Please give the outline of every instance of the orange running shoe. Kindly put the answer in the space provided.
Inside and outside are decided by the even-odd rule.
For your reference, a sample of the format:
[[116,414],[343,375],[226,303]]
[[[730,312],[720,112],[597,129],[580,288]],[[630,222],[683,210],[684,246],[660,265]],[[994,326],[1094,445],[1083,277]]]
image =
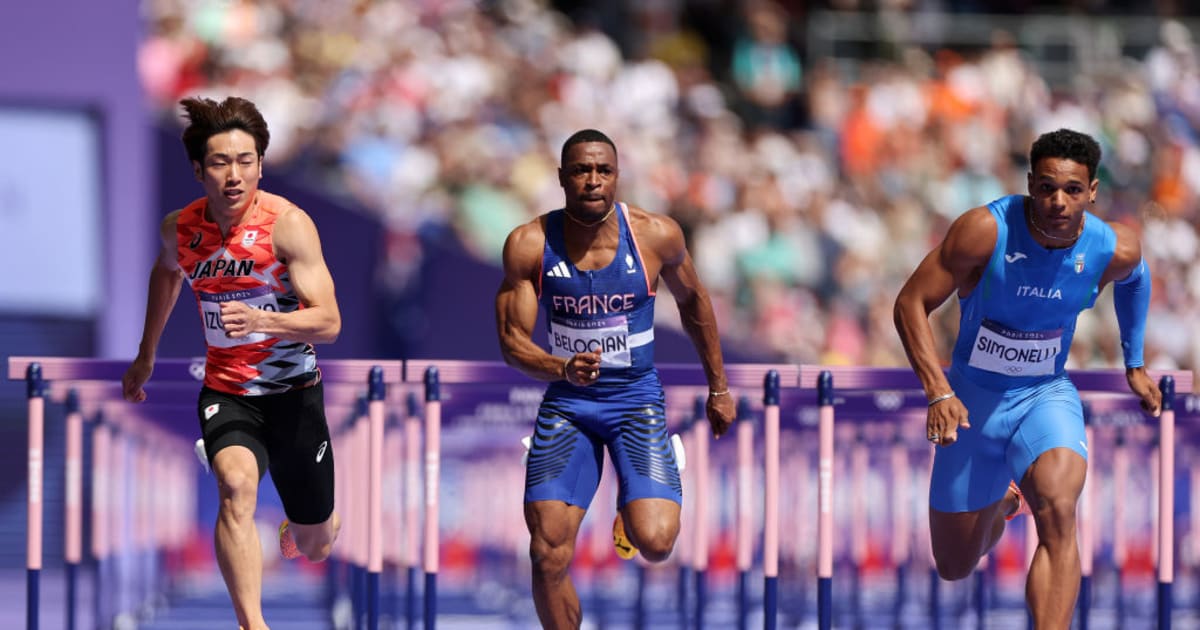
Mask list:
[[639,552],[626,535],[621,515],[619,512],[615,517],[612,530],[614,547],[618,556],[625,560],[633,559]]
[[300,557],[301,553],[298,548],[293,535],[289,527],[289,521],[285,518],[282,522],[279,528],[279,546],[281,554],[284,558],[290,560]]
[[1032,514],[1027,502],[1024,498],[1022,493],[1016,483],[1010,480],[1009,489],[1014,493],[1017,500],[1017,508],[1005,517],[1007,521],[1011,521],[1021,514]]

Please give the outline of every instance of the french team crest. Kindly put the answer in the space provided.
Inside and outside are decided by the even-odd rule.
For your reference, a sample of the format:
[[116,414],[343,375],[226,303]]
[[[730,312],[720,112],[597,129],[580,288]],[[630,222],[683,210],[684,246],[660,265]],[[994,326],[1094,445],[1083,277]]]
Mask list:
[[1081,274],[1084,269],[1084,264],[1085,258],[1084,254],[1077,254],[1074,261],[1074,269],[1076,274]]

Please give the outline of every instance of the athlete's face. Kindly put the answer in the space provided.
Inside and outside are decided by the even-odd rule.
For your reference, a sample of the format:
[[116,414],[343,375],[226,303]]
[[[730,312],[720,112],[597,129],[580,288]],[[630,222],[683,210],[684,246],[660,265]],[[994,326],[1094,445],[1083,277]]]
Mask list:
[[573,215],[583,220],[599,219],[613,206],[618,178],[618,169],[616,152],[609,144],[602,142],[585,142],[571,146],[568,150],[563,164],[559,170],[559,180],[565,194],[565,206]]
[[262,165],[253,136],[238,128],[212,136],[208,141],[203,163],[193,162],[195,176],[202,184],[209,202],[209,211],[227,216],[237,214],[246,209],[257,191],[262,172]]
[[1062,158],[1042,158],[1028,175],[1028,187],[1032,202],[1032,218],[1040,229],[1053,236],[1065,238],[1076,236],[1086,208],[1096,200],[1098,180],[1089,179],[1087,166],[1071,160]]

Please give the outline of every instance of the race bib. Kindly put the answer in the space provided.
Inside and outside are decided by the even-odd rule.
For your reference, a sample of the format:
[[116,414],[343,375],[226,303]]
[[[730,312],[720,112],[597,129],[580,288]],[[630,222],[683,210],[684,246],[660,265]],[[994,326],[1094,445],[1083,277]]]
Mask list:
[[979,369],[1011,376],[1041,376],[1055,374],[1055,362],[1061,351],[1062,330],[1040,331],[1018,331],[989,320],[984,320],[981,324],[970,355],[969,365]]
[[279,310],[275,294],[271,288],[265,285],[257,288],[217,293],[198,293],[206,340],[209,346],[226,348],[264,341],[271,337],[263,333],[252,333],[244,337],[234,339],[227,337],[221,319],[220,305],[225,302],[240,301],[250,307],[275,312]]
[[581,352],[601,351],[601,367],[631,367],[630,339],[627,320],[623,315],[593,320],[577,320],[555,317],[550,320],[550,340],[553,356],[567,358]]

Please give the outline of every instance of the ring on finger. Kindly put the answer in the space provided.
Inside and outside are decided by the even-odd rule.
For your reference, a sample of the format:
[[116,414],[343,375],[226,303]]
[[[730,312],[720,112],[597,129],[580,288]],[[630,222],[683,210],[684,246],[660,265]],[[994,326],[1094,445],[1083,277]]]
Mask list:
[[933,433],[929,434],[928,439],[931,442],[936,442],[940,439],[940,435],[937,433]]

